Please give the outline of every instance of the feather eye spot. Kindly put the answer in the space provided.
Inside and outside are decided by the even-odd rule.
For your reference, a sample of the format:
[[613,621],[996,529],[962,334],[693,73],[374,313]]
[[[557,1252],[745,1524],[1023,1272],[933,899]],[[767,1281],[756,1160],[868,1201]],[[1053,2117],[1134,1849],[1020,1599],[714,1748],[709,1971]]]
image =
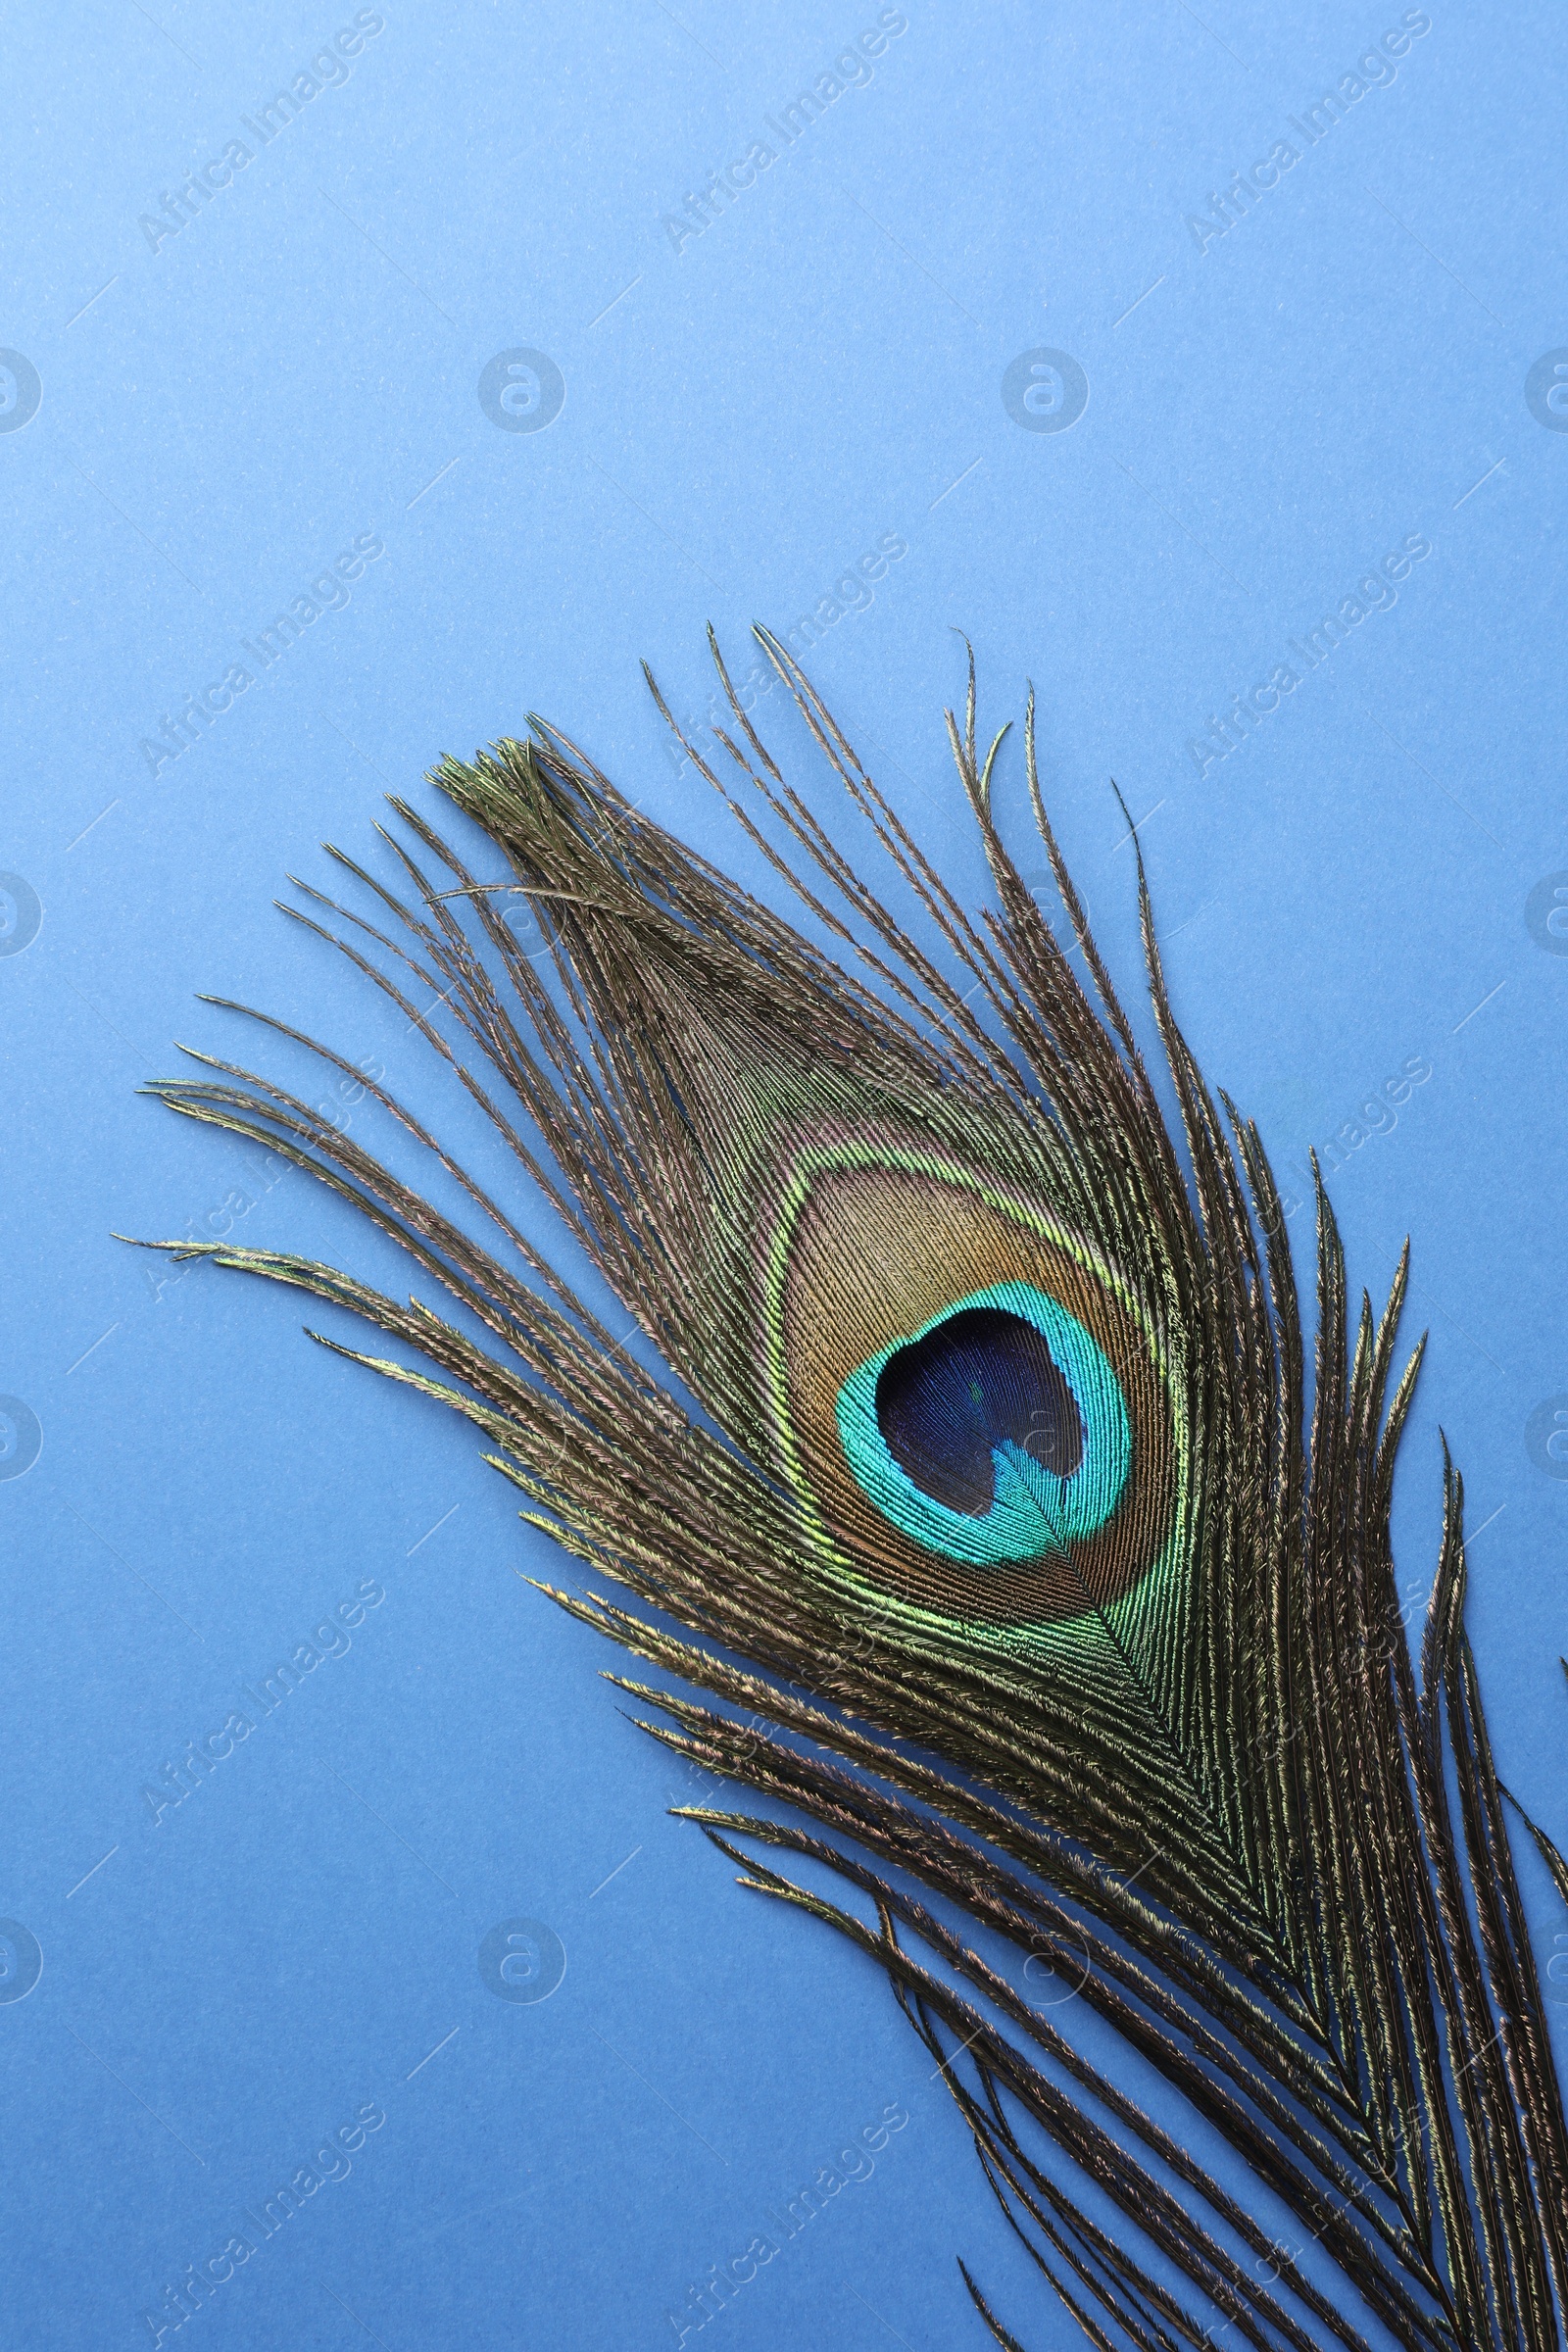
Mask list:
[[1105,1354],[1080,1320],[1036,1285],[1010,1280],[962,1298],[914,1332],[879,1348],[851,1374],[838,1393],[837,1419],[845,1456],[861,1491],[905,1536],[955,1561],[983,1568],[1057,1555],[1097,1533],[1120,1502],[1131,1463],[1131,1438],[1125,1400]]
[[971,1161],[890,1128],[851,1136],[821,1127],[795,1133],[784,1152],[783,1213],[769,1229],[762,1304],[778,1462],[809,1514],[829,1571],[861,1598],[891,1594],[929,1613],[932,1635],[964,1647],[1003,1645],[1116,1604],[1165,1557],[1177,1488],[1176,1439],[1162,1353],[1124,1277],[1054,1215],[1041,1188],[1011,1189]]

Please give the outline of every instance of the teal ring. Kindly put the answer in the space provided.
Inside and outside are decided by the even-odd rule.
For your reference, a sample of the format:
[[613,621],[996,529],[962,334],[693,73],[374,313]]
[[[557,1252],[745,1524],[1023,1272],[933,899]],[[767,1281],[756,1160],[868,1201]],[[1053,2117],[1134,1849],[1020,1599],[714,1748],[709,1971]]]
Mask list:
[[[1082,1322],[1048,1294],[1022,1281],[1008,1281],[972,1293],[868,1357],[842,1385],[835,1412],[846,1459],[857,1482],[880,1512],[906,1535],[930,1550],[973,1566],[993,1566],[1060,1552],[1096,1534],[1112,1514],[1126,1487],[1132,1456],[1129,1417],[1119,1383],[1107,1357]],[[1082,1421],[1083,1448],[1079,1464],[1066,1479],[1043,1467],[1010,1439],[991,1449],[996,1475],[992,1504],[983,1515],[958,1512],[928,1495],[894,1459],[875,1414],[878,1380],[888,1360],[957,1313],[989,1307],[1014,1315],[1040,1332],[1069,1387]]]

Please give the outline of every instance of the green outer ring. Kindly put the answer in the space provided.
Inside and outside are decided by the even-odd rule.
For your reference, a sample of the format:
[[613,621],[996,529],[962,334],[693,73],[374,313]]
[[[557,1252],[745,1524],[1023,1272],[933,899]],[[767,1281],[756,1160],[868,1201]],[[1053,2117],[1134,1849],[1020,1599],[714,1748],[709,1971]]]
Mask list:
[[[780,1216],[768,1253],[764,1296],[765,1390],[774,1428],[797,1500],[806,1515],[821,1568],[858,1603],[872,1593],[882,1612],[917,1630],[950,1638],[956,1632],[970,1644],[1011,1649],[1023,1645],[1038,1656],[1064,1645],[1093,1611],[1075,1617],[1026,1621],[1012,1628],[938,1610],[891,1592],[855,1569],[844,1546],[824,1521],[790,1429],[787,1369],[784,1362],[782,1302],[784,1272],[795,1229],[816,1175],[845,1167],[891,1167],[954,1184],[977,1196],[987,1205],[1063,1251],[1103,1285],[1142,1333],[1168,1401],[1174,1403],[1169,1360],[1124,1280],[1076,1234],[1007,1196],[969,1168],[935,1154],[850,1142],[833,1152],[809,1148],[791,1163]],[[1155,1576],[1166,1576],[1178,1557],[1180,1513],[1173,1510],[1170,1535],[1149,1567],[1102,1613],[1115,1624]],[[1176,1494],[1185,1493],[1190,1450],[1180,1414],[1170,1412],[1177,1460]]]

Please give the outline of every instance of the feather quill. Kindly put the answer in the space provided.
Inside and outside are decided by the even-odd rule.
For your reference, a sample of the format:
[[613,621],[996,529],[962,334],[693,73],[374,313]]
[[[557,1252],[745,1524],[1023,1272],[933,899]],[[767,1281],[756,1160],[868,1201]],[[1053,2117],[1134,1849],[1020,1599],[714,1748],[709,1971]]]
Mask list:
[[[1464,1618],[1463,1485],[1445,1455],[1442,1548],[1417,1658],[1406,1646],[1389,1538],[1394,1463],[1420,1354],[1396,1371],[1405,1261],[1381,1314],[1351,1311],[1333,1210],[1317,1183],[1316,1349],[1309,1389],[1283,1208],[1256,1129],[1209,1088],[1173,1018],[1135,834],[1150,1001],[1177,1114],[1173,1131],[1053,834],[1036,771],[1032,695],[1023,733],[1028,796],[1072,936],[1058,939],[1004,845],[992,805],[1000,735],[981,758],[973,688],[947,727],[997,902],[976,917],[961,906],[778,640],[757,632],[808,727],[940,948],[928,953],[866,884],[766,750],[711,645],[731,712],[722,772],[681,744],[839,959],[655,825],[552,726],[433,775],[503,858],[506,880],[481,879],[416,809],[395,799],[400,891],[335,850],[359,909],[305,887],[297,919],[344,952],[443,1059],[692,1400],[656,1382],[410,1108],[295,1029],[252,1013],[367,1088],[469,1199],[475,1230],[455,1222],[293,1095],[226,1061],[150,1090],[179,1113],[265,1143],[364,1210],[486,1335],[296,1255],[218,1245],[156,1245],[281,1281],[355,1311],[428,1368],[327,1345],[466,1414],[537,1528],[657,1618],[593,1589],[550,1596],[682,1689],[616,1676],[655,1738],[778,1811],[686,1808],[756,1890],[820,1919],[875,1962],[950,2087],[1001,2210],[1094,2344],[1169,2352],[1234,2331],[1260,2352],[1367,2344],[1371,2327],[1415,2352],[1556,2347],[1568,2281],[1568,2133]],[[994,1956],[1070,1964],[1085,2006],[1177,2092],[1294,2220],[1291,2248],[1023,1993]],[[1020,2342],[965,2268],[973,2308],[999,2345]],[[525,956],[504,915],[523,900],[549,950]],[[1527,1823],[1564,1895],[1568,1867]]]

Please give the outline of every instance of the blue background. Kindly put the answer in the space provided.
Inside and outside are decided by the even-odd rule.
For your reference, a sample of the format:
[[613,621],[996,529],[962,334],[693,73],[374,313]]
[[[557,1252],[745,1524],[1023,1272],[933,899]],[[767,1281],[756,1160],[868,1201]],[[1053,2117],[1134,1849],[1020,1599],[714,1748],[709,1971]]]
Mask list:
[[[0,964],[6,1101],[0,1386],[38,1417],[39,1458],[0,1487],[0,1907],[42,1944],[42,1981],[0,2014],[0,2300],[15,2341],[42,2347],[150,2342],[141,2317],[367,2101],[386,2125],[193,2320],[211,2346],[674,2344],[664,2313],[893,2099],[909,2126],[712,2324],[734,2347],[980,2343],[953,2260],[962,2250],[1033,2343],[1071,2332],[1028,2286],[953,2109],[872,1970],[812,1924],[759,1902],[666,1803],[699,1792],[597,1679],[612,1658],[514,1575],[560,1573],[461,1423],[306,1345],[296,1298],[149,1259],[110,1236],[181,1234],[254,1196],[234,1238],[318,1252],[407,1289],[393,1256],[295,1174],[264,1193],[259,1153],[172,1121],[134,1089],[176,1068],[175,1039],[325,1083],[192,996],[225,992],[305,1023],[462,1126],[408,1025],[269,905],[287,869],[329,887],[322,837],[368,857],[380,798],[545,710],[654,814],[754,875],[698,776],[671,760],[636,657],[694,726],[709,710],[704,623],[744,662],[746,624],[824,614],[808,668],[905,816],[967,890],[979,877],[940,722],[971,634],[993,726],[1037,683],[1051,804],[1112,966],[1138,991],[1132,862],[1110,774],[1141,823],[1177,1011],[1209,1073],[1254,1113],[1287,1172],[1413,1060],[1431,1072],[1332,1178],[1354,1279],[1382,1295],[1403,1233],[1414,1235],[1413,1331],[1434,1334],[1399,1478],[1400,1577],[1420,1594],[1434,1560],[1441,1423],[1469,1480],[1474,1629],[1503,1776],[1562,1838],[1567,1491],[1526,1422],[1567,1387],[1563,1063],[1568,963],[1525,919],[1531,891],[1567,864],[1561,612],[1568,439],[1526,405],[1529,368],[1567,342],[1562,13],[1449,10],[1313,143],[1291,126],[1402,14],[1392,4],[907,8],[880,58],[698,236],[662,224],[878,15],[869,5],[386,8],[350,66],[265,147],[242,126],[355,13],[204,0],[13,18],[0,149],[10,282],[0,335],[41,377],[37,415],[3,434],[7,760],[0,863],[37,894],[42,927]],[[156,1823],[140,1791],[367,1578],[386,1598],[253,1737]],[[1390,551],[1420,534],[1433,553],[1222,760],[1188,748]],[[142,747],[361,533],[386,552],[176,759]],[[475,1964],[486,1932],[524,1915],[561,1936],[565,1980],[537,2005],[493,1999]],[[1000,396],[1008,364],[1043,346],[1080,363],[1090,400],[1069,431],[1020,430]],[[518,346],[550,355],[566,395],[548,430],[500,431],[476,398],[485,364]],[[157,250],[138,220],[236,137],[254,159]],[[1221,236],[1187,221],[1281,139],[1299,157]],[[843,811],[777,692],[762,729],[835,826]],[[833,585],[886,535],[907,547],[858,608],[831,615]],[[1022,843],[1016,742],[999,785]],[[1561,1922],[1532,1874],[1545,1951]]]

